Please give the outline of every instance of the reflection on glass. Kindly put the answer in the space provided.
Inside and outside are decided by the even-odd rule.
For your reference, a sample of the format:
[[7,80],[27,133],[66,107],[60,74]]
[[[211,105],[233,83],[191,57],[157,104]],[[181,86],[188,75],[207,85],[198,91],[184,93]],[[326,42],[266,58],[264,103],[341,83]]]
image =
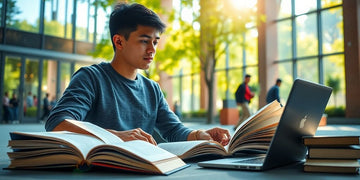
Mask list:
[[314,82],[319,82],[318,60],[316,59],[307,59],[303,60],[298,60],[297,63],[297,77],[300,78],[308,80]]
[[287,99],[290,92],[293,82],[293,73],[292,62],[280,62],[278,65],[278,77],[273,77],[273,79],[280,78],[282,79],[282,81],[279,94],[280,94],[280,98],[282,103],[285,103]]
[[88,42],[93,40],[94,26],[94,6],[91,6],[94,0],[89,0],[87,1],[77,1],[77,6],[76,23],[76,40],[82,41],[86,41]]
[[25,118],[29,118],[34,119],[37,117],[37,109],[39,98],[38,93],[37,95],[39,84],[39,61],[31,59],[26,59],[25,64],[24,85],[24,94],[23,96],[25,101],[24,104],[24,112]]
[[72,20],[71,20],[73,12],[73,0],[48,0],[50,1],[45,1],[45,13],[44,17],[45,19],[44,24],[45,34],[53,36],[71,39],[72,35]]
[[12,92],[19,92],[20,79],[20,75],[21,61],[20,57],[14,57],[6,56],[5,61],[4,83],[4,92],[6,92],[6,91],[10,93],[11,96]]
[[292,31],[291,24],[291,20],[287,20],[285,21],[281,21],[277,23],[277,32],[278,58],[279,60],[286,59],[290,59],[292,56],[292,49],[291,51],[292,46],[291,29]]
[[[21,106],[19,99],[19,94],[20,90],[19,87],[20,81],[21,63],[21,59],[18,57],[13,57],[7,56],[6,55],[5,60],[4,87],[4,93],[8,93],[9,102],[11,106],[9,108],[7,112],[8,115],[5,118],[4,110],[4,108],[2,112],[4,113],[1,115],[2,121],[3,119],[5,123],[14,123],[18,122],[19,118],[19,110]],[[14,97],[14,95],[17,100],[17,104],[15,99],[13,100],[10,100]],[[2,95],[0,97],[2,97],[3,93]]]
[[297,42],[296,46],[297,52],[297,57],[309,56],[318,54],[318,42],[317,35],[316,18],[316,14],[312,14],[310,15],[303,15],[296,18],[297,34],[296,33]]
[[47,93],[49,93],[49,100],[53,100],[56,99],[56,87],[57,81],[56,83],[57,77],[56,79],[57,73],[57,62],[52,60],[45,60],[43,66],[42,89],[41,87],[42,94],[43,96]]
[[323,53],[325,54],[329,53],[342,52],[344,51],[344,42],[343,29],[343,25],[342,8],[340,7],[341,8],[336,8],[329,10],[323,11],[322,14],[322,27],[323,49]]
[[291,15],[291,2],[293,1],[287,0],[282,0],[280,5],[280,9],[279,13],[278,18],[283,18],[292,16]]
[[257,65],[258,63],[258,53],[257,49],[258,45],[258,33],[256,28],[251,28],[253,29],[249,29],[246,33],[246,37],[245,40],[246,40],[245,44],[246,58],[246,65]]
[[296,15],[306,13],[310,11],[316,10],[317,8],[317,1],[315,0],[296,0],[295,3],[295,13]]
[[324,58],[324,79],[325,85],[329,86],[330,81],[334,82],[338,82],[339,89],[333,88],[333,91],[330,99],[329,100],[329,105],[338,106],[345,106],[345,77],[344,60],[344,56],[342,55],[335,55],[333,56],[328,56]]
[[97,37],[96,41],[99,42],[100,42],[102,38],[105,39],[110,39],[110,33],[108,33],[108,23],[107,23],[109,18],[109,14],[110,14],[112,10],[111,7],[107,7],[105,12],[103,8],[99,8],[98,6],[97,17],[97,28],[96,26]]
[[70,82],[71,74],[72,74],[71,69],[71,64],[69,63],[63,62],[62,64],[61,62],[61,66],[60,73],[61,71],[60,80],[60,94],[58,94],[58,97],[60,97],[63,93],[67,87]]
[[31,0],[33,1],[25,0],[15,0],[17,1],[12,0],[14,1],[9,1],[7,5],[7,10],[6,23],[7,27],[30,32],[35,32],[35,33],[39,32],[39,20],[40,4],[40,0]]
[[325,8],[338,5],[342,4],[342,0],[321,0],[321,7],[324,8]]

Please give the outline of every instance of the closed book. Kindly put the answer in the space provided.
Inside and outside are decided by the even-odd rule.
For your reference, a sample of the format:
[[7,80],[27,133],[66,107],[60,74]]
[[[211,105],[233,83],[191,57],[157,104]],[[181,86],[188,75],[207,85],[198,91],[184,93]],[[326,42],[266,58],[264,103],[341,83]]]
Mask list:
[[341,147],[328,147],[330,148],[324,147],[309,147],[308,150],[308,158],[319,158],[338,159],[360,159],[360,146],[358,145],[351,145],[353,146]]
[[304,135],[303,140],[304,145],[309,146],[326,146],[328,147],[333,146],[337,146],[356,145],[360,145],[360,136],[305,136]]
[[304,171],[307,172],[315,172],[334,173],[342,173],[359,174],[360,162],[356,159],[347,160],[337,159],[306,159],[305,163],[304,164]]

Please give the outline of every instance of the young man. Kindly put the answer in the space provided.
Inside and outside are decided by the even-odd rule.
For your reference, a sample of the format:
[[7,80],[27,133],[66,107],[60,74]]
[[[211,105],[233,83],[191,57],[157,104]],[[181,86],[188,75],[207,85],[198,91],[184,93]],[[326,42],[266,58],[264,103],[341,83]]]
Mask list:
[[271,87],[267,93],[266,102],[269,103],[275,100],[276,100],[280,103],[279,89],[282,82],[282,80],[278,78],[276,81],[275,85]]
[[235,93],[235,98],[238,106],[241,106],[242,110],[242,114],[238,122],[235,126],[234,129],[235,129],[245,120],[249,117],[250,117],[250,111],[249,106],[250,100],[254,97],[254,93],[252,92],[251,91],[249,86],[248,85],[249,81],[250,83],[251,75],[247,74],[246,73],[244,80],[242,84],[240,84]]
[[102,63],[82,68],[74,74],[68,87],[61,98],[51,112],[45,126],[47,131],[58,130],[65,130],[79,132],[76,128],[66,123],[65,119],[72,119],[90,122],[108,130],[125,141],[140,139],[156,145],[156,142],[151,135],[154,131],[154,128],[158,129],[163,138],[169,141],[196,140],[208,140],[212,139],[217,141],[224,145],[228,144],[230,136],[229,132],[225,129],[217,128],[210,129],[206,131],[202,130],[192,130],[184,126],[170,109],[158,84],[138,73],[138,69],[144,70],[148,69],[153,60],[160,37],[160,35],[165,29],[165,25],[160,19],[156,13],[139,4],[119,4],[114,9],[110,16],[109,25],[114,51],[115,53],[111,63]]

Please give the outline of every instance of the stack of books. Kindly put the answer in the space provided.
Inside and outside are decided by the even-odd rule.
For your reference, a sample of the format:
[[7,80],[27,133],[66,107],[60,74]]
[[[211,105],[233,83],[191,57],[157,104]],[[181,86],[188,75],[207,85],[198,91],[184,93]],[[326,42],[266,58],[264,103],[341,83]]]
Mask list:
[[359,174],[360,164],[359,162],[360,158],[360,136],[307,136],[303,138],[304,145],[308,147],[308,154],[306,160],[304,164],[304,172],[318,172],[341,173],[346,173]]

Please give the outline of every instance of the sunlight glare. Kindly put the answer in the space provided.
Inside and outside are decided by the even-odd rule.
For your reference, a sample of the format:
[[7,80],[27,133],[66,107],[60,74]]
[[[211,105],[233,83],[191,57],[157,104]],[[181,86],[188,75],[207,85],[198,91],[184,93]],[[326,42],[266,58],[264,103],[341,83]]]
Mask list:
[[230,1],[234,6],[235,8],[239,10],[244,9],[250,9],[255,7],[257,3],[257,1],[253,0],[230,0]]

